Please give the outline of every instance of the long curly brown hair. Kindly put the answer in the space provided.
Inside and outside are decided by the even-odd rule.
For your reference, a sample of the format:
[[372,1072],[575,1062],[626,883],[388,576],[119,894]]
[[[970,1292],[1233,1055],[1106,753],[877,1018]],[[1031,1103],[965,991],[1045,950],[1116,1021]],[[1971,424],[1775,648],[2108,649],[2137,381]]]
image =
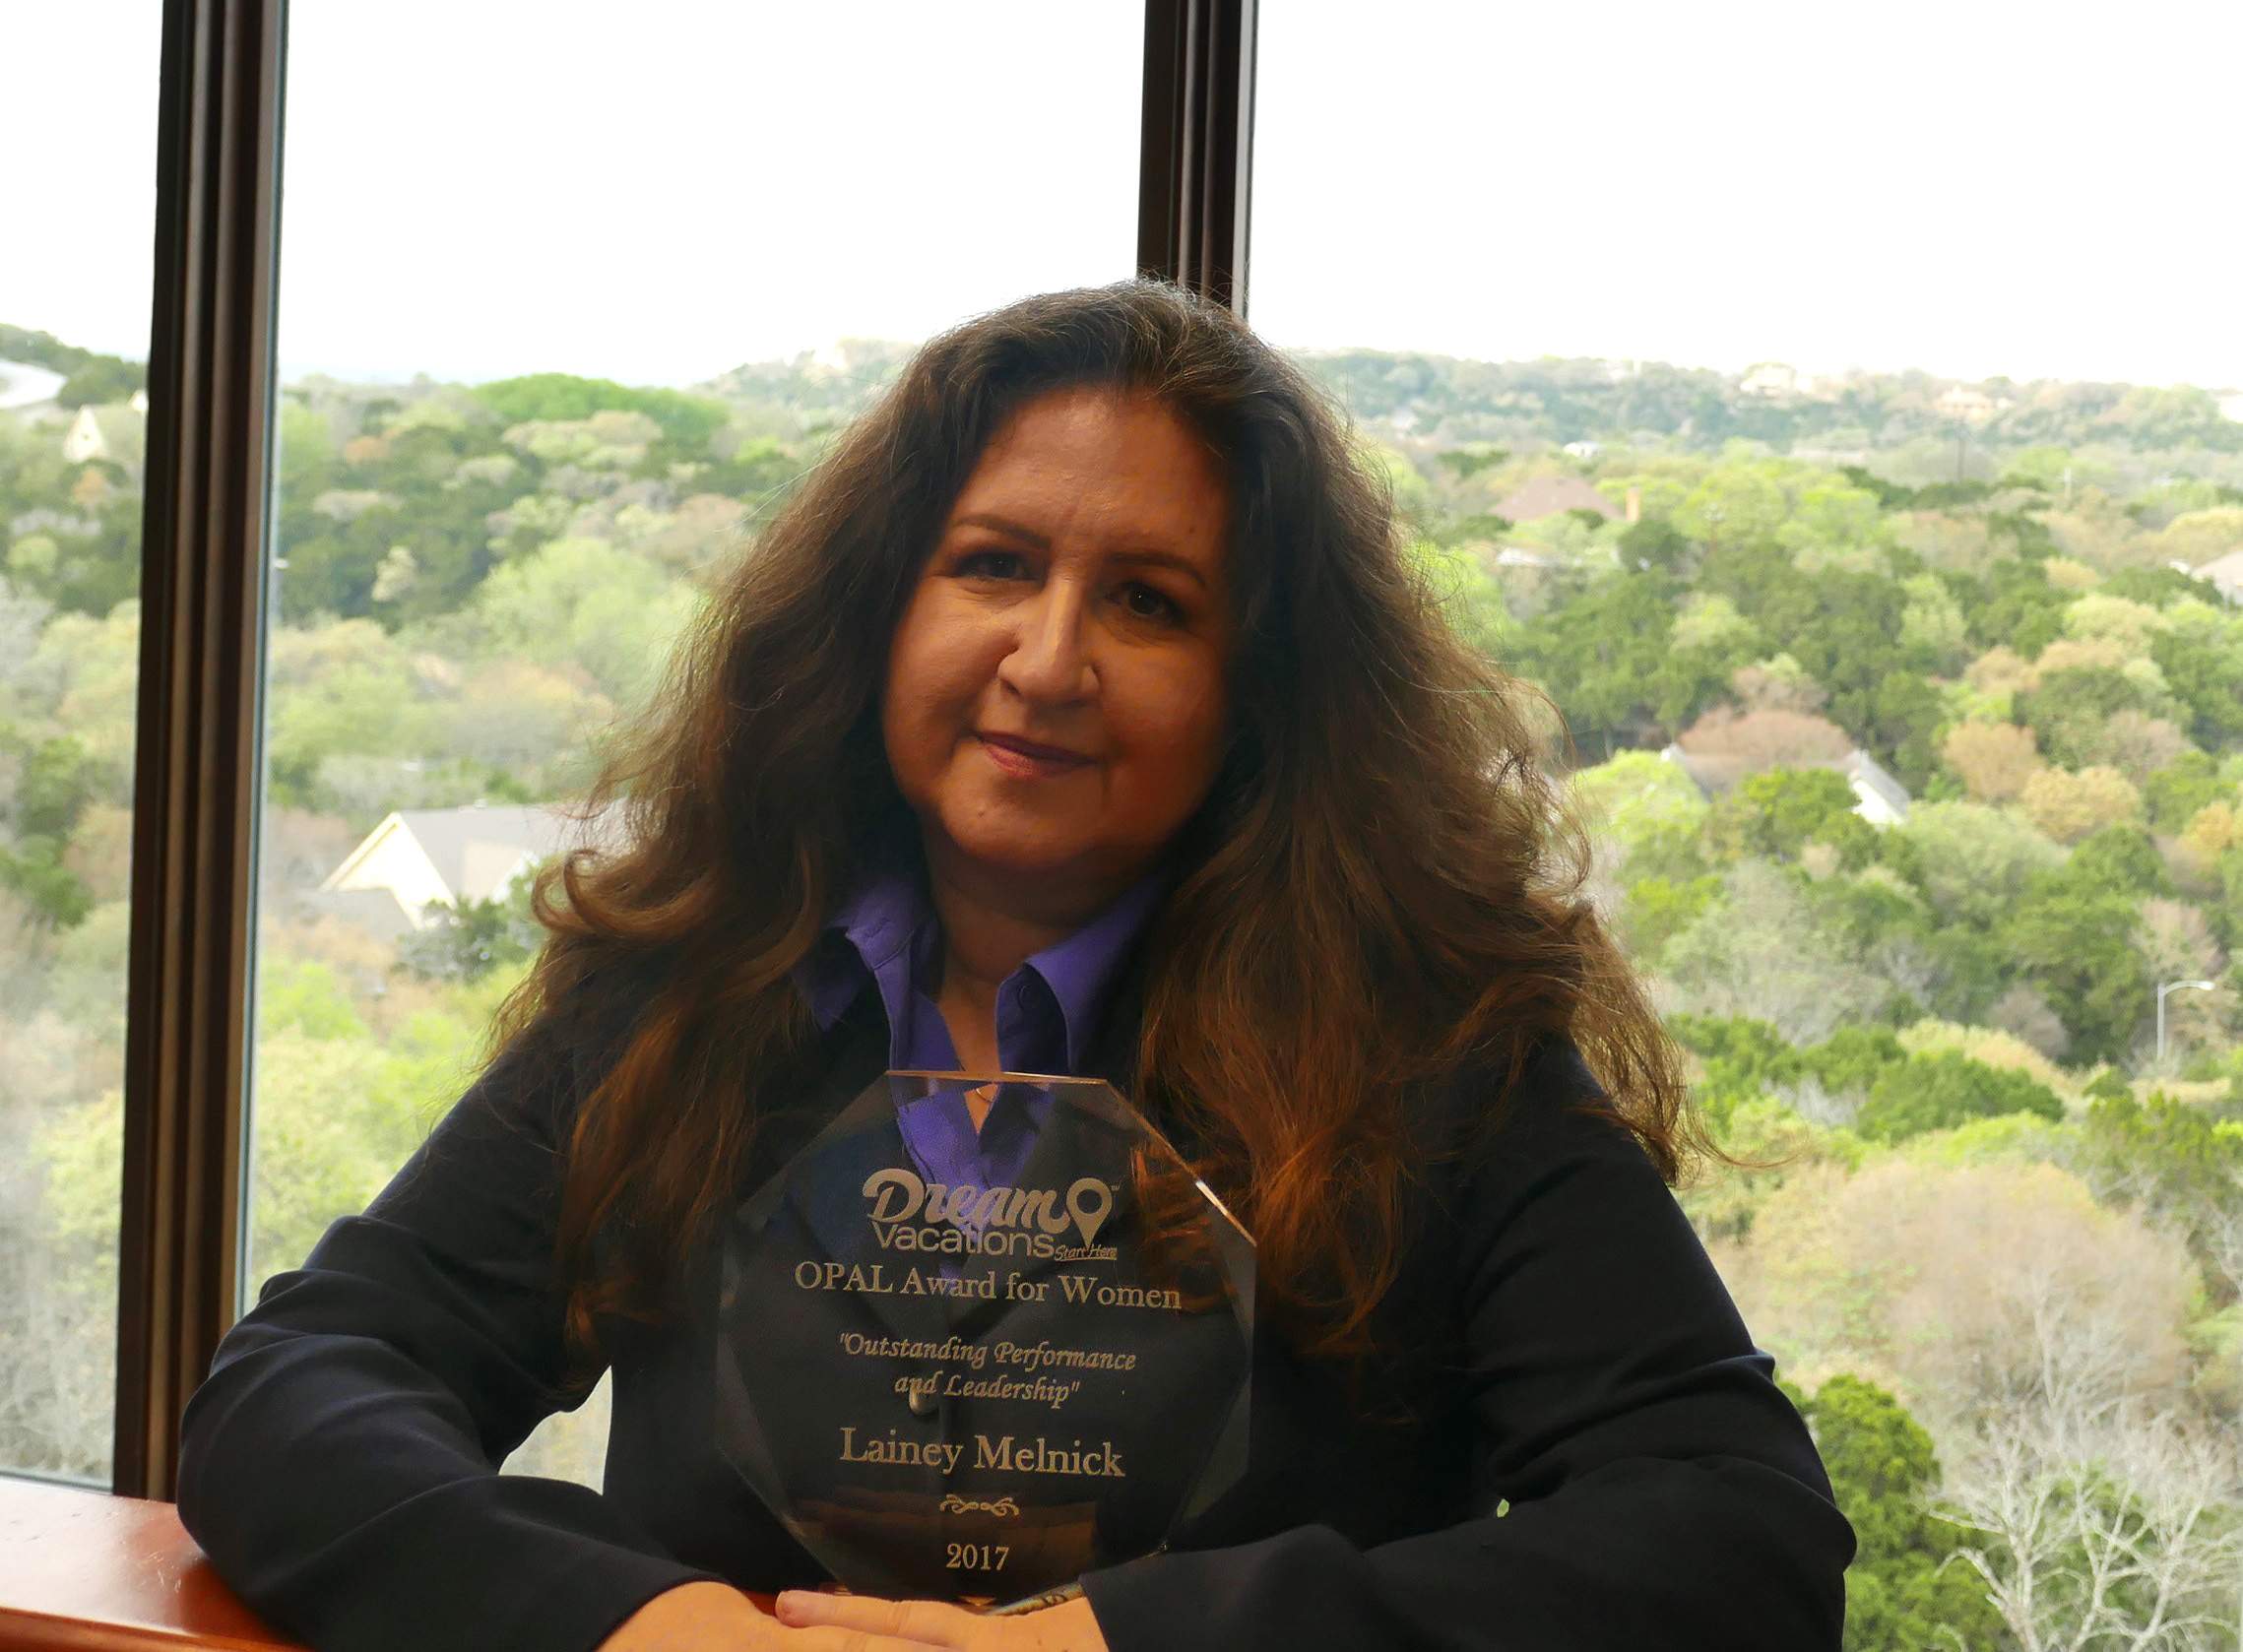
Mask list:
[[1461,642],[1396,529],[1390,488],[1355,456],[1345,414],[1233,314],[1169,286],[1141,281],[1027,298],[937,336],[819,461],[712,596],[641,725],[611,749],[584,811],[619,810],[618,846],[550,862],[535,887],[548,940],[497,1022],[500,1048],[553,1016],[619,1011],[616,1051],[579,1105],[566,1152],[557,1259],[576,1344],[595,1349],[598,1316],[665,1317],[687,1259],[733,1201],[758,1118],[758,1079],[787,1069],[816,1036],[792,975],[854,881],[915,829],[886,766],[879,715],[888,641],[950,506],[993,431],[1040,394],[1090,385],[1154,396],[1191,425],[1221,460],[1231,494],[1230,565],[1237,620],[1228,753],[1208,797],[1176,845],[1179,873],[1148,930],[1136,1093],[1205,1146],[1198,1169],[1256,1234],[1261,1299],[1311,1353],[1361,1353],[1403,1247],[1415,1153],[1409,1098],[1425,1081],[1481,1072],[1494,1115],[1543,1040],[1569,1036],[1669,1182],[1709,1143],[1688,1097],[1680,1053],[1583,892],[1588,838],[1544,767],[1548,700]]

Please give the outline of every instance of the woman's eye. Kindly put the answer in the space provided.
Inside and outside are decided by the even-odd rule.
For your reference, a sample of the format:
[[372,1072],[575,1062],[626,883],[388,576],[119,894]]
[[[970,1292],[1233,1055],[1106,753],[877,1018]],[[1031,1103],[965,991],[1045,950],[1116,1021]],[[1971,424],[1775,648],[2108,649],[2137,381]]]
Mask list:
[[[991,562],[1018,562],[1021,554],[1016,551],[974,551],[971,555],[958,558],[958,573],[971,574],[984,571]],[[991,578],[1007,578],[1007,574],[999,569]]]
[[1168,622],[1179,621],[1183,616],[1182,609],[1174,601],[1153,587],[1141,584],[1131,584],[1124,589],[1122,600],[1129,612],[1138,618]]
[[[968,580],[1009,583],[1035,580],[1038,570],[1023,553],[996,549],[969,551],[951,563],[951,576]],[[1158,588],[1135,580],[1121,585],[1116,598],[1132,619],[1165,626],[1181,624],[1186,616],[1182,605]]]

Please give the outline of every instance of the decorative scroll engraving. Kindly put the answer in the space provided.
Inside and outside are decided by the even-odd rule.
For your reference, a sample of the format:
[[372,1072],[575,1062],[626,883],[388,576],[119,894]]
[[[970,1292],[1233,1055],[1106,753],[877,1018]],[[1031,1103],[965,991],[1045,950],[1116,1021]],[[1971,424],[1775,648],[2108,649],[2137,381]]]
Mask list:
[[1016,1518],[1020,1511],[1014,1497],[1008,1496],[990,1501],[967,1499],[955,1493],[945,1493],[938,1507],[942,1512],[953,1513],[986,1512],[999,1518]]

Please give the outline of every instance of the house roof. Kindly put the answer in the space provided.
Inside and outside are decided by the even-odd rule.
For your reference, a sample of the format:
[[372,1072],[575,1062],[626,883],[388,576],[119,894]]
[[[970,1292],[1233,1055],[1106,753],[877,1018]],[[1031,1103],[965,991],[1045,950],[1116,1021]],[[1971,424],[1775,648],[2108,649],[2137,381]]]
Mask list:
[[1838,767],[1850,781],[1875,794],[1898,816],[1905,816],[1912,800],[1904,787],[1862,748],[1855,747]]
[[462,900],[485,900],[495,894],[525,857],[541,860],[561,849],[578,827],[571,817],[545,805],[472,805],[459,808],[398,811],[401,823],[414,835],[447,886]]
[[2211,560],[2194,567],[2191,571],[2193,577],[2210,580],[2219,585],[2243,585],[2243,545]]
[[455,899],[477,901],[492,898],[526,858],[543,859],[564,848],[603,838],[605,817],[584,827],[571,814],[553,805],[477,804],[445,809],[397,810],[377,826],[321,885],[330,892],[393,831],[409,832]]
[[413,930],[414,924],[396,895],[387,888],[352,889],[322,889],[306,892],[297,897],[305,910],[335,916],[379,938],[394,941]]
[[[1905,816],[1913,800],[1896,779],[1862,748],[1856,746],[1842,759],[1804,763],[1795,766],[1832,768],[1859,790],[1873,793],[1897,816]],[[1709,796],[1732,788],[1743,775],[1743,765],[1735,758],[1709,757],[1687,752],[1677,743],[1670,742],[1658,755],[1678,766]]]
[[1711,757],[1687,751],[1677,742],[1671,742],[1658,753],[1664,759],[1678,766],[1698,787],[1701,794],[1712,796],[1733,787],[1743,774],[1742,762],[1733,758]]
[[1497,514],[1513,523],[1523,523],[1573,509],[1592,510],[1609,519],[1618,517],[1623,513],[1584,479],[1570,476],[1549,476],[1535,478],[1523,484],[1496,507]]

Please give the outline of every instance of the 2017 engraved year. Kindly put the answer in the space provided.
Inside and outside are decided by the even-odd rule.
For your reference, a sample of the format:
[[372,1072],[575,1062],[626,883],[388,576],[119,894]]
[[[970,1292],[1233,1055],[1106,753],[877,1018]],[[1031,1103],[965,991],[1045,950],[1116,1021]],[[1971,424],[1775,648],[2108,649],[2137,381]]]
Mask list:
[[958,1569],[989,1570],[1003,1569],[1009,1555],[1009,1546],[1002,1545],[951,1542],[946,1545],[946,1567]]

